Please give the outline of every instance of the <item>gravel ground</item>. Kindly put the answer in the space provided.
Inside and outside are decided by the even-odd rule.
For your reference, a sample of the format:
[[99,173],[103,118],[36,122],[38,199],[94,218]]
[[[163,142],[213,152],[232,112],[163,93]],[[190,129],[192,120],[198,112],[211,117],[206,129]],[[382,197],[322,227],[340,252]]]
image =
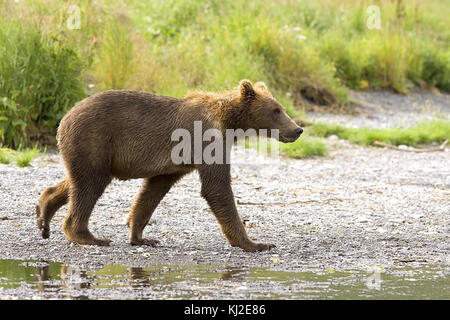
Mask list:
[[[450,152],[418,153],[403,152],[387,149],[355,146],[331,136],[327,142],[331,150],[329,157],[298,160],[261,157],[237,147],[232,167],[233,187],[241,217],[245,220],[249,236],[258,241],[274,243],[277,247],[269,252],[248,253],[228,245],[206,203],[200,196],[200,184],[196,172],[187,176],[174,186],[155,212],[143,235],[156,238],[162,243],[156,248],[131,246],[128,242],[128,229],[125,223],[132,202],[140,187],[141,180],[113,181],[97,204],[90,221],[90,228],[95,235],[109,238],[113,241],[110,247],[85,246],[70,244],[65,240],[61,226],[67,207],[60,208],[52,221],[50,240],[41,239],[35,223],[35,205],[38,197],[45,187],[57,183],[64,175],[64,168],[57,154],[48,154],[33,161],[31,167],[23,168],[0,164],[0,259],[28,259],[63,262],[88,268],[97,268],[110,264],[138,267],[156,265],[189,265],[196,264],[241,267],[267,267],[273,270],[306,270],[312,267],[340,269],[355,269],[371,266],[392,266],[406,264],[450,264]],[[362,116],[313,114],[311,118],[357,126],[392,126],[405,121],[413,122],[419,119],[435,117],[437,112],[444,118],[450,115],[450,96],[414,92],[406,97],[385,92],[353,93],[353,98],[361,102]]]
[[350,104],[349,109],[360,115],[341,114],[317,113],[309,112],[308,116],[310,120],[322,121],[328,123],[335,123],[352,127],[362,127],[387,128],[397,126],[401,126],[405,127],[413,125],[420,121],[427,120],[445,119],[450,120],[450,94],[446,93],[437,94],[430,92],[415,90],[406,95],[401,95],[386,91],[359,91],[350,93],[350,99],[356,104]]
[[328,141],[333,149],[329,157],[303,160],[275,159],[264,158],[236,148],[235,163],[232,167],[233,185],[241,217],[245,220],[251,238],[276,244],[277,248],[269,252],[248,253],[228,245],[206,203],[199,195],[200,186],[197,174],[188,175],[174,187],[156,210],[150,225],[146,227],[145,235],[159,239],[162,243],[157,247],[134,247],[128,244],[128,230],[125,224],[130,205],[141,184],[140,180],[113,181],[99,201],[90,220],[90,229],[96,235],[109,238],[114,242],[110,247],[85,246],[70,244],[65,240],[60,226],[67,207],[60,208],[52,222],[50,239],[42,240],[35,224],[35,203],[40,193],[46,186],[54,184],[64,176],[64,169],[58,155],[47,155],[37,159],[27,168],[0,165],[0,259],[29,259],[64,262],[95,268],[109,264],[122,264],[128,266],[139,266],[177,264],[194,264],[268,267],[285,270],[306,270],[312,266],[337,269],[362,268],[375,265],[392,266],[400,263],[450,264],[450,167],[443,165],[450,162],[450,152],[410,153],[378,148],[366,148],[350,145],[342,141]]

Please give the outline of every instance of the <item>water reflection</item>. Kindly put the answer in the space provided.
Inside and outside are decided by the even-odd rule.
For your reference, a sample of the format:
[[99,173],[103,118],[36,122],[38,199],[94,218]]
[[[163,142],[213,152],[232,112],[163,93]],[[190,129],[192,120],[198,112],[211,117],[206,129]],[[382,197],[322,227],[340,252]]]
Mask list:
[[221,273],[220,278],[223,280],[240,280],[244,279],[245,274],[249,271],[247,269],[230,267],[231,266],[226,266],[225,269],[225,271]]
[[[59,294],[61,298],[76,299],[88,299],[88,295],[76,294],[82,290],[90,288],[92,279],[88,275],[87,271],[81,271],[78,269],[67,265],[63,265],[52,263],[50,264],[44,261],[35,264],[35,282],[36,290],[43,295],[44,298],[48,293]],[[53,272],[51,274],[50,270],[55,271],[59,270],[59,273]]]
[[230,266],[217,266],[195,265],[186,266],[172,265],[140,267],[127,267],[120,265],[109,265],[100,269],[90,270],[82,267],[59,263],[39,261],[0,260],[0,298],[30,298],[87,299],[91,298],[124,299],[145,299],[216,298],[261,299],[265,298],[280,299],[284,298],[295,299],[355,299],[378,298],[382,299],[415,298],[450,299],[450,266],[423,266],[419,268],[404,267],[382,273],[379,277],[382,281],[377,291],[366,285],[371,274],[363,270],[336,271],[318,270],[314,272],[277,271],[266,268],[237,268]]
[[150,274],[140,267],[132,267],[127,269],[128,279],[128,284],[134,289],[140,289],[142,288],[150,285]]

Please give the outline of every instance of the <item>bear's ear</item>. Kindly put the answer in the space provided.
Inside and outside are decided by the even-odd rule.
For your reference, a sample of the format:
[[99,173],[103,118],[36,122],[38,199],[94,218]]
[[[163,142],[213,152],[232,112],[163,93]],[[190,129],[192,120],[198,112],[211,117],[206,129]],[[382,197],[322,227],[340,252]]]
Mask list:
[[248,80],[242,80],[241,79],[239,89],[240,87],[241,98],[244,100],[250,101],[254,99],[256,95],[252,83]]

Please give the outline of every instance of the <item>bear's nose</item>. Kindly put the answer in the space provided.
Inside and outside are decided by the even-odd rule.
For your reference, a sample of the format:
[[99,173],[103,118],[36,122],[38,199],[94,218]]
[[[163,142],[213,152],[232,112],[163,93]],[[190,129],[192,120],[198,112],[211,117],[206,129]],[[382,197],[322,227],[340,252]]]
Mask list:
[[303,133],[303,129],[301,127],[297,127],[295,130],[295,133],[299,136]]

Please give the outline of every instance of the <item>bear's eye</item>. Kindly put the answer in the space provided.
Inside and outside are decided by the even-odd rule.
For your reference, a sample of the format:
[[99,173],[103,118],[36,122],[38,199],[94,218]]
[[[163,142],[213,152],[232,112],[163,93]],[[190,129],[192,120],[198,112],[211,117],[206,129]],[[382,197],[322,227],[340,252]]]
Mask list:
[[275,108],[277,109],[274,109],[274,113],[277,115],[280,114],[281,110],[279,108]]

